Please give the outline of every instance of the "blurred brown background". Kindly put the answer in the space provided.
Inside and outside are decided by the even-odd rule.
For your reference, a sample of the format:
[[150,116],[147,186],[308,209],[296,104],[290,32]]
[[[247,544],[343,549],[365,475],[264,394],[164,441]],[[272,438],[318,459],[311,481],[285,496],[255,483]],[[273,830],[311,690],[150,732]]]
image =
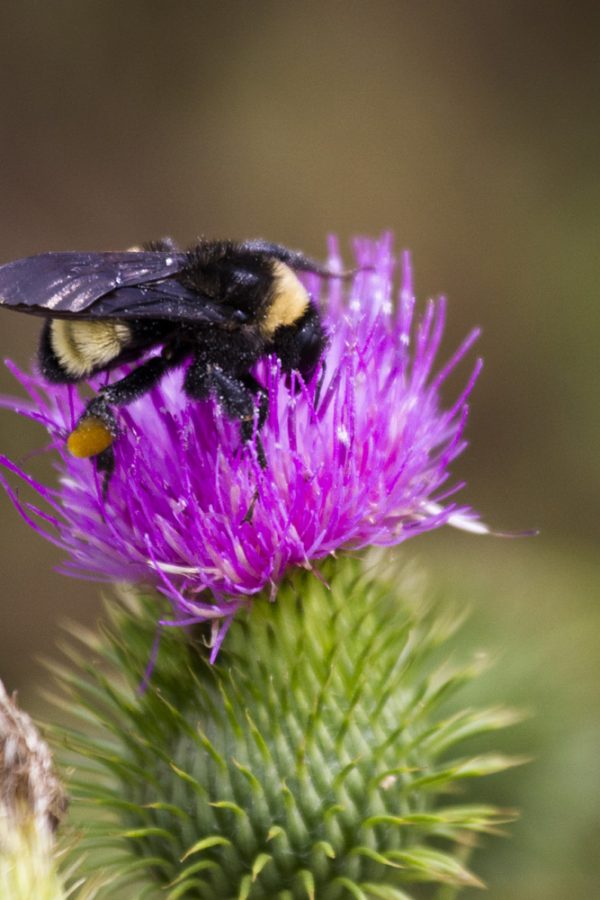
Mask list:
[[[0,7],[0,261],[53,249],[116,249],[169,233],[184,244],[198,236],[266,237],[323,257],[325,236],[333,230],[346,242],[353,235],[395,230],[398,246],[412,249],[419,297],[445,292],[451,301],[447,352],[475,322],[485,329],[479,348],[486,360],[469,425],[470,448],[455,472],[470,483],[465,495],[498,528],[540,527],[541,538],[523,541],[482,540],[451,531],[421,538],[403,551],[418,556],[440,588],[474,606],[465,645],[501,653],[501,662],[479,688],[488,703],[506,699],[535,711],[530,723],[497,743],[538,757],[528,769],[490,781],[490,797],[523,812],[510,841],[487,843],[475,866],[490,881],[489,897],[553,898],[598,896],[595,865],[600,828],[597,807],[599,565],[598,392],[600,197],[600,5],[537,0],[406,2],[180,2],[65,2],[5,4]],[[37,710],[42,673],[35,655],[52,653],[63,616],[92,621],[99,611],[98,589],[51,572],[60,556],[27,529],[1,494],[1,570],[3,586],[0,675]],[[25,364],[35,351],[38,321],[6,313],[1,316],[1,353]],[[45,442],[39,429],[0,413],[0,451],[17,460]],[[50,463],[35,458],[27,466],[50,477]],[[13,391],[11,379],[2,372],[0,391]]]

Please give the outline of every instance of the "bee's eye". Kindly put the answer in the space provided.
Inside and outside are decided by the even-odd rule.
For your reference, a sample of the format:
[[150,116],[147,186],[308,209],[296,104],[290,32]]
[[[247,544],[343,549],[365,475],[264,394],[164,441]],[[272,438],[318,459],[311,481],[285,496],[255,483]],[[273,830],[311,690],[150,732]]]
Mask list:
[[236,322],[243,323],[248,321],[248,315],[243,310],[239,309],[234,309],[231,314],[231,319]]

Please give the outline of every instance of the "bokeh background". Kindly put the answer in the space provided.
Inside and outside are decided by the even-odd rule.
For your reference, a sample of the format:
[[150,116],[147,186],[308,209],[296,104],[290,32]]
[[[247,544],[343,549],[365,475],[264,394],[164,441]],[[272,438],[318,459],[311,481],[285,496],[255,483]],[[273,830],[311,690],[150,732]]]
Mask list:
[[[529,708],[533,717],[496,745],[535,756],[533,764],[487,782],[488,797],[522,812],[509,840],[487,840],[474,865],[490,884],[488,897],[530,900],[597,896],[598,800],[600,519],[598,377],[600,242],[600,5],[549,0],[482,0],[211,2],[133,0],[21,2],[0,6],[0,261],[53,249],[117,249],[169,233],[182,243],[204,236],[266,237],[323,257],[326,233],[337,232],[347,247],[352,235],[394,230],[399,246],[412,249],[419,297],[446,293],[450,303],[447,352],[475,322],[484,328],[479,347],[487,362],[473,400],[469,450],[455,470],[469,482],[465,496],[497,528],[540,527],[541,537],[512,542],[449,531],[421,538],[401,551],[427,568],[435,588],[473,607],[463,641],[469,652],[486,647],[500,661],[476,689],[489,703],[504,700]],[[29,707],[43,714],[39,690],[46,678],[36,656],[52,655],[63,617],[92,622],[100,610],[99,589],[53,573],[59,555],[28,530],[1,494],[0,562],[3,588],[0,640],[0,674]],[[5,312],[0,321],[1,354],[27,364],[37,343],[38,321]],[[0,451],[18,461],[44,444],[44,434],[3,410],[0,415]],[[49,461],[35,456],[27,465],[52,479]],[[8,374],[1,372],[0,391],[14,390]]]

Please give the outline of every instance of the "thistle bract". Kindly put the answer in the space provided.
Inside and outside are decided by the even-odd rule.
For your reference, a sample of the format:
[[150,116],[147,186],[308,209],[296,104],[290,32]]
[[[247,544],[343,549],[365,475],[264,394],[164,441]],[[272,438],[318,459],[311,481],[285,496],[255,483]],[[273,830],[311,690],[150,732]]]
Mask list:
[[[462,450],[468,397],[481,365],[478,361],[462,392],[446,410],[440,406],[441,384],[478,336],[475,330],[435,375],[434,366],[444,327],[445,302],[431,300],[416,323],[410,260],[404,254],[398,294],[394,285],[395,260],[389,236],[377,242],[356,241],[356,273],[351,283],[306,276],[307,286],[321,306],[330,342],[319,371],[309,385],[296,376],[286,381],[275,357],[259,365],[256,375],[268,390],[269,414],[261,434],[267,461],[266,470],[260,466],[254,445],[242,446],[237,425],[226,418],[216,402],[191,402],[181,390],[183,370],[168,376],[150,393],[118,412],[121,433],[116,444],[117,465],[105,498],[93,462],[70,457],[64,442],[85,406],[77,387],[46,385],[39,375],[14,372],[30,395],[30,401],[4,400],[4,404],[46,425],[58,456],[59,487],[52,490],[36,482],[4,458],[4,465],[33,486],[51,510],[23,503],[8,485],[13,500],[35,528],[66,551],[65,573],[102,580],[150,582],[171,599],[177,624],[210,619],[224,620],[217,646],[233,613],[256,592],[276,587],[289,566],[308,566],[340,549],[357,549],[369,545],[392,545],[448,522],[484,531],[470,511],[449,501],[448,466]],[[336,271],[344,269],[335,242],[331,244],[328,265]]]
[[110,622],[101,636],[80,632],[70,648],[71,666],[57,667],[65,712],[81,716],[81,728],[68,728],[65,743],[74,806],[87,829],[78,850],[87,852],[77,876],[104,877],[104,886],[98,897],[114,898],[120,883],[141,879],[125,896],[241,900],[409,900],[442,895],[419,891],[420,882],[454,889],[482,884],[460,858],[477,836],[493,832],[512,814],[461,798],[459,786],[520,762],[495,752],[463,756],[462,741],[512,724],[519,716],[501,708],[456,710],[446,706],[454,691],[479,673],[483,659],[459,667],[447,662],[447,644],[461,617],[428,604],[418,572],[371,565],[366,572],[360,560],[345,558],[323,563],[327,586],[302,569],[291,570],[281,584],[279,601],[272,605],[264,594],[236,617],[215,666],[182,629],[168,629],[147,692],[137,692],[156,622],[156,597],[125,596],[109,607]]

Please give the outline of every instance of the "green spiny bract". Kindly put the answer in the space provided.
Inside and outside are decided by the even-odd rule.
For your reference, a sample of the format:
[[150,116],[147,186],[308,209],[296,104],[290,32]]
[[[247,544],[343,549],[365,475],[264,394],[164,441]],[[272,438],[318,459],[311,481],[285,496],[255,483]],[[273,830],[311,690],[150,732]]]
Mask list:
[[460,861],[475,832],[493,832],[504,816],[496,809],[443,798],[462,780],[496,772],[515,762],[500,755],[453,756],[456,742],[510,724],[515,715],[503,710],[467,711],[444,716],[439,707],[456,687],[476,674],[477,666],[454,668],[441,660],[442,646],[454,629],[456,618],[430,608],[400,585],[364,572],[359,562],[345,558],[323,568],[327,584],[308,571],[296,570],[282,583],[275,603],[259,598],[235,618],[215,666],[208,665],[206,647],[180,628],[164,628],[157,661],[144,694],[139,690],[154,638],[157,598],[144,597],[109,606],[110,622],[100,637],[79,634],[84,650],[68,650],[75,665],[58,671],[69,696],[66,707],[81,718],[84,727],[61,732],[73,772],[70,788],[83,833],[78,849],[89,872],[103,871],[109,884],[97,896],[116,898],[119,883],[138,878],[135,897],[272,900],[367,898],[407,898],[406,885],[421,881],[461,887],[481,884]]

